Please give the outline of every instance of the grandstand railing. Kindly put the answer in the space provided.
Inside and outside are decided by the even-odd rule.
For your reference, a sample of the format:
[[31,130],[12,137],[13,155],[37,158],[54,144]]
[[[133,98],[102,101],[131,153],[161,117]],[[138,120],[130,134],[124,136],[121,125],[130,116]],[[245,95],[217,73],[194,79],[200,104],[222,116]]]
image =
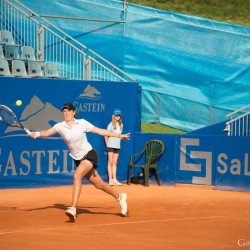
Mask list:
[[15,0],[0,0],[0,7],[1,15],[0,20],[1,26],[1,30],[8,30],[13,33],[16,43],[25,46],[32,46],[35,50],[38,59],[45,62],[53,62],[57,64],[60,75],[68,79],[106,81],[112,81],[135,82],[135,79],[108,61],[70,36],[50,22],[21,3]]
[[[226,122],[226,128],[223,130],[230,136],[250,136],[250,128],[249,130],[250,122],[250,111],[247,112],[247,108],[248,110],[250,108],[250,104],[248,105],[243,107],[233,112],[232,112],[225,117],[230,118],[230,120]],[[242,112],[246,112],[247,113],[242,114]]]

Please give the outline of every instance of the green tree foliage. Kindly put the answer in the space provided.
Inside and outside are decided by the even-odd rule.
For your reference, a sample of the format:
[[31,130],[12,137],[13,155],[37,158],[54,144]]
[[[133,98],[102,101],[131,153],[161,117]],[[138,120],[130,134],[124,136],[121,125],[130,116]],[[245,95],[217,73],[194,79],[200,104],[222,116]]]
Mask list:
[[202,17],[214,20],[219,21],[246,26],[250,26],[250,16],[249,12],[250,8],[250,0],[131,0],[127,2],[160,9],[168,11],[181,13],[193,15]]

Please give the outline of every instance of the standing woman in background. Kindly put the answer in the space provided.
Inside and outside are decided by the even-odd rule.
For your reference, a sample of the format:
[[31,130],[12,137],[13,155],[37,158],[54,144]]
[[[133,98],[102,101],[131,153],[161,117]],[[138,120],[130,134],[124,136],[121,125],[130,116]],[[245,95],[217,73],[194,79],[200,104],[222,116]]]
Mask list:
[[[120,186],[123,184],[118,181],[116,176],[117,172],[117,164],[120,151],[121,144],[121,140],[120,136],[119,138],[109,136],[105,136],[105,141],[107,149],[108,155],[108,169],[109,185],[114,186]],[[107,128],[108,131],[114,132],[120,134],[121,134],[123,129],[122,118],[122,114],[120,109],[115,109],[113,112],[112,119]]]

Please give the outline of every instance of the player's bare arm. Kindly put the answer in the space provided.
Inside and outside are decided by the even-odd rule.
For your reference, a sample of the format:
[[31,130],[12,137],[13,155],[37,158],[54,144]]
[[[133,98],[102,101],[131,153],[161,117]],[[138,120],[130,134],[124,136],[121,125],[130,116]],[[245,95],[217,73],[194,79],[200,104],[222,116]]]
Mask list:
[[125,134],[121,134],[106,130],[107,129],[103,129],[96,127],[95,127],[90,131],[93,133],[100,134],[98,135],[105,136],[116,137],[121,139],[124,140],[129,140],[130,138],[130,133]]
[[30,137],[34,139],[40,137],[48,137],[53,135],[57,133],[56,129],[52,127],[53,128],[47,129],[49,130],[44,130],[33,132],[29,135]]

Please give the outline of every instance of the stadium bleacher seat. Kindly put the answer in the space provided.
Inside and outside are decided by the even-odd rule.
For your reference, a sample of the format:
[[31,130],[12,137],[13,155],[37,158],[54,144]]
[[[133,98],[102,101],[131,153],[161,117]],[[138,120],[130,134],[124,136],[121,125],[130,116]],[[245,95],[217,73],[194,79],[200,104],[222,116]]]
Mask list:
[[10,77],[12,76],[10,72],[9,65],[8,61],[4,59],[0,59],[0,76]]
[[[33,60],[37,61],[39,60],[36,57],[34,48],[30,46],[22,46],[21,49],[21,58],[22,60],[26,60],[28,61]],[[39,61],[43,62],[44,61],[40,60]]]
[[13,36],[11,31],[3,30],[1,30],[0,33],[0,44],[3,45],[15,45],[15,40],[14,42]]
[[0,33],[0,45],[2,45],[3,54],[4,54],[6,60],[10,61],[12,60],[19,59],[20,57],[19,53],[19,49],[21,45],[16,44],[14,40],[12,32],[10,31],[5,30],[1,30]]
[[20,60],[13,60],[12,63],[12,75],[16,77],[30,77],[27,74],[26,67],[24,61]]
[[44,69],[44,73],[45,77],[55,79],[67,79],[67,77],[61,76],[60,77],[59,71],[57,67],[57,64],[53,62],[49,62],[45,63]]
[[57,65],[56,64],[51,62],[47,62],[46,64],[45,62],[45,66],[44,73],[45,77],[52,78],[59,78],[59,73],[57,67]]
[[21,49],[21,59],[25,61],[36,60],[35,51],[34,53],[34,48],[30,46],[22,46]]
[[44,73],[42,69],[41,62],[39,61],[28,61],[28,75],[32,77],[44,77]]
[[8,60],[13,60],[20,59],[19,50],[19,46],[13,45],[5,45],[5,59]]

